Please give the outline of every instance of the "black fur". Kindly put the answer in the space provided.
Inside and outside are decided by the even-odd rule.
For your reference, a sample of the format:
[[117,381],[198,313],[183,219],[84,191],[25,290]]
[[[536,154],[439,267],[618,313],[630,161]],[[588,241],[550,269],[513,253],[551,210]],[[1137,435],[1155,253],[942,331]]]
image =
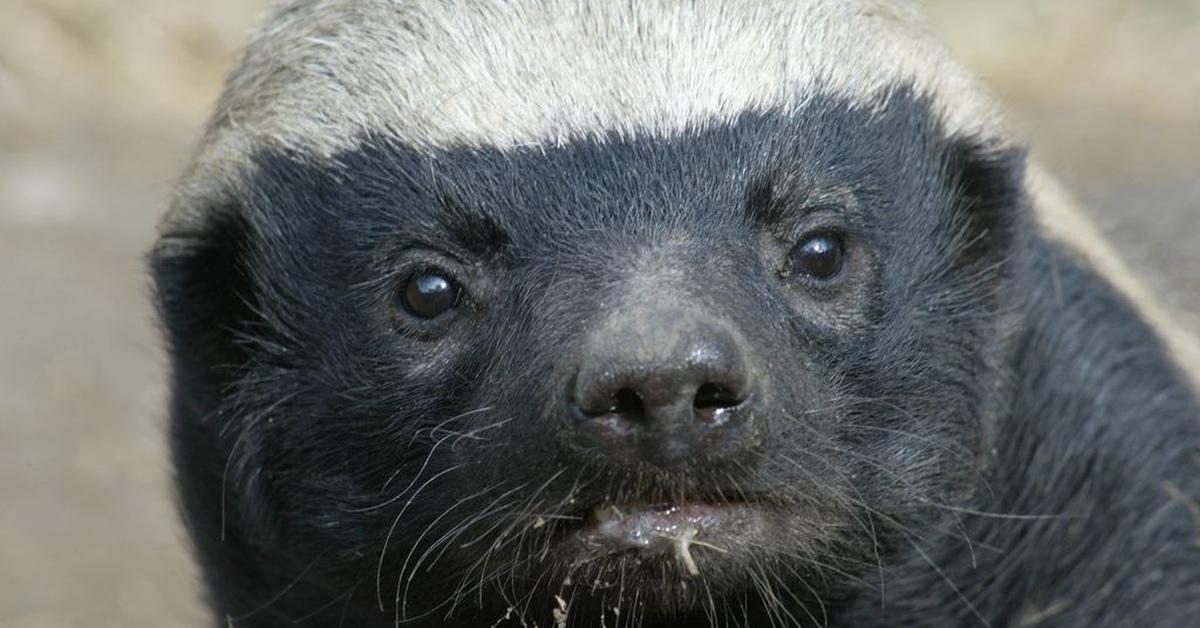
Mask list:
[[[1033,231],[1022,187],[1023,156],[943,133],[922,98],[900,87],[874,108],[817,96],[799,113],[761,112],[668,139],[638,136],[505,151],[471,146],[424,153],[375,135],[330,162],[265,148],[228,203],[211,208],[206,232],[166,237],[152,260],[173,364],[172,440],[183,506],[221,626],[553,625],[565,610],[567,626],[829,625],[834,626],[1185,626],[1200,618],[1200,522],[1191,511],[1200,492],[1200,409],[1160,342],[1122,297],[1071,255]],[[739,331],[757,365],[766,407],[754,424],[757,446],[733,459],[703,456],[677,472],[620,464],[572,441],[561,388],[585,338],[635,277],[653,276],[678,304],[711,313]],[[736,499],[763,504],[789,523],[778,539],[727,556],[696,550],[701,574],[688,577],[674,561],[578,552],[567,541],[590,504],[645,499]],[[844,232],[853,265],[843,286],[820,290],[782,272],[789,248],[814,227]],[[410,271],[433,266],[454,272],[469,295],[448,322],[416,322],[396,312],[395,294]]]

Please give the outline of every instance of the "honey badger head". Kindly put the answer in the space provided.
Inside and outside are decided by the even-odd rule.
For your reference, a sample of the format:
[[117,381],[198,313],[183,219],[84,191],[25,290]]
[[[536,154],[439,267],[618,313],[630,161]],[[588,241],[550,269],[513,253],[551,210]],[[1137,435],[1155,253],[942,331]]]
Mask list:
[[818,623],[842,600],[873,587],[891,558],[976,487],[1002,377],[999,370],[1024,240],[1023,164],[976,88],[928,42],[905,6],[882,2],[610,3],[313,1],[287,3],[256,38],[235,71],[153,257],[164,319],[174,352],[174,440],[184,505],[219,610],[238,626],[331,616],[364,625],[404,620],[490,625],[506,616],[546,626],[567,615],[574,626],[619,622]]

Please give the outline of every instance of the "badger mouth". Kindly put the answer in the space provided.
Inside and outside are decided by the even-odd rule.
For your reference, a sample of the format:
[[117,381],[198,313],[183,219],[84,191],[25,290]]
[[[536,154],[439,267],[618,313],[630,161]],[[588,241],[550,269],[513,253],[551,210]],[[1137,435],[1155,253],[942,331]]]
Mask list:
[[644,558],[673,558],[689,576],[701,575],[702,564],[746,552],[767,539],[771,522],[779,514],[756,502],[704,501],[682,502],[638,502],[616,503],[603,502],[592,505],[575,537],[591,550],[606,553],[632,553]]

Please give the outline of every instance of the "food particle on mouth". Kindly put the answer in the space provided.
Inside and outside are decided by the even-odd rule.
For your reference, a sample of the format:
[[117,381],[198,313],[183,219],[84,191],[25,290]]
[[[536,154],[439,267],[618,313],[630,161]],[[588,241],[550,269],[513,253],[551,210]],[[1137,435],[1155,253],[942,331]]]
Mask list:
[[690,552],[690,545],[696,534],[697,530],[694,528],[686,528],[675,540],[677,558],[682,561],[689,576],[699,576],[699,570]]
[[672,541],[675,545],[677,559],[683,563],[686,573],[690,576],[698,576],[700,572],[691,552],[692,545],[708,548],[723,553],[729,553],[726,549],[694,539],[699,531],[695,527],[690,527],[681,531],[679,535],[658,534],[659,536]]
[[555,595],[555,599],[557,603],[557,607],[552,610],[552,614],[554,619],[556,628],[565,628],[569,613],[566,601],[560,595]]

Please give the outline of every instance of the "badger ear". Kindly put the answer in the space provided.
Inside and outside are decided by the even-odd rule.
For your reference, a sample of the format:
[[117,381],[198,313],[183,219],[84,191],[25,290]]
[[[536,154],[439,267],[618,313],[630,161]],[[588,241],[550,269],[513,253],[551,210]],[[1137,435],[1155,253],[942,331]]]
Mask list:
[[166,230],[148,256],[159,316],[170,352],[177,391],[186,390],[192,398],[188,405],[212,406],[239,367],[245,364],[246,355],[237,342],[238,330],[247,323],[254,309],[248,265],[249,243],[248,226],[240,211],[229,206],[204,212],[204,217],[185,230]]
[[959,256],[963,264],[978,269],[992,269],[1003,263],[1018,244],[1029,220],[1028,199],[1025,190],[1026,151],[1020,148],[1001,146],[974,138],[956,138],[951,140],[947,157],[949,184],[955,196],[955,222],[960,225],[961,241]]
[[[262,451],[256,435],[248,433],[227,408],[226,397],[250,359],[242,339],[255,319],[256,306],[249,263],[251,240],[249,226],[241,211],[231,205],[219,205],[191,215],[197,218],[184,224],[169,222],[148,257],[160,323],[166,340],[170,361],[170,437],[174,468],[187,521],[199,543],[238,543],[246,532],[263,529],[263,515],[254,511],[262,500],[248,499],[246,493],[256,487],[232,488],[242,482],[240,469],[253,468]],[[225,512],[232,513],[227,522]]]

